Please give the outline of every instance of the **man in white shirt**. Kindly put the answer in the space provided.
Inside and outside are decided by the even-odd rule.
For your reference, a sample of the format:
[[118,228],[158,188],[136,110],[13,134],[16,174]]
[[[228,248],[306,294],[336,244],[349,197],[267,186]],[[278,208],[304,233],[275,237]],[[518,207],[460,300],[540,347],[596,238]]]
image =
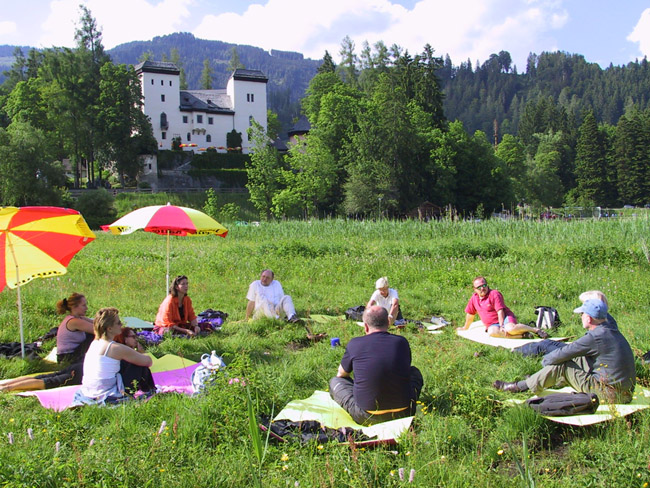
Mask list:
[[246,319],[257,318],[264,316],[277,319],[283,315],[286,316],[288,321],[294,323],[300,321],[296,314],[292,299],[289,295],[285,295],[282,287],[279,281],[275,280],[273,271],[269,269],[265,269],[261,274],[260,279],[251,283],[246,297],[248,301],[246,309]]
[[399,305],[399,299],[397,290],[389,288],[387,277],[381,277],[376,282],[375,286],[376,290],[372,295],[366,307],[367,310],[375,304],[382,307],[388,312],[389,326],[392,326],[395,322],[395,320],[402,320]]

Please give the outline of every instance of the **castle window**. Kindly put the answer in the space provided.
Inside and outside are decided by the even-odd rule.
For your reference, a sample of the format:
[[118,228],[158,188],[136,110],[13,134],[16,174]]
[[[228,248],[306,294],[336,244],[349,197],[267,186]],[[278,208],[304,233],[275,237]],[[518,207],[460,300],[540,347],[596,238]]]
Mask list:
[[191,141],[191,133],[189,132],[188,131],[187,136],[186,138],[188,142]]
[[249,126],[252,126],[253,122],[253,116],[249,116]]
[[161,129],[166,130],[168,127],[168,123],[167,116],[165,112],[162,112],[160,115],[160,125]]
[[253,102],[254,102],[254,94],[250,94],[250,101]]
[[154,80],[152,77],[151,82],[152,86],[154,84]]
[[209,134],[207,135],[206,136],[206,142],[211,142],[211,135]]
[[250,95],[252,95],[248,93],[247,96],[247,102],[248,102],[252,101],[250,99]]
[[203,116],[201,115],[197,115],[197,123],[203,123]]
[[161,94],[161,101],[164,102],[165,100],[165,95],[163,94]]
[[166,132],[162,131],[164,132],[161,132],[161,139],[164,139],[162,140],[166,139]]
[[161,86],[164,86],[164,80],[161,79]]
[[169,81],[169,85],[171,88],[172,84],[172,80]]
[[188,123],[188,116],[184,115],[182,118],[183,123]]
[[209,125],[213,125],[213,119],[214,121],[213,117],[208,117],[208,123]]

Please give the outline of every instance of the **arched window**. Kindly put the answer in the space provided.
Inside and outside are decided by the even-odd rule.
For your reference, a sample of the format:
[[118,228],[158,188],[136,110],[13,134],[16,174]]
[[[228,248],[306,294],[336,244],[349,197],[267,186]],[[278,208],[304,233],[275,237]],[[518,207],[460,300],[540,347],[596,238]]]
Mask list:
[[191,141],[191,133],[189,132],[188,131],[187,136],[186,138],[188,142]]
[[168,123],[167,116],[165,112],[162,112],[160,115],[160,128],[165,130],[168,129]]
[[211,142],[211,136],[212,135],[208,134],[206,136],[206,142]]

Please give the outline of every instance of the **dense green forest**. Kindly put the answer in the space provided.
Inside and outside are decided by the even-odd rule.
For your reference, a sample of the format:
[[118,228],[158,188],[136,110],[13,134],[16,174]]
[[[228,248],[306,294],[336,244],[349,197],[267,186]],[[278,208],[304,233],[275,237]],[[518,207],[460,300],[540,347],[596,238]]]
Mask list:
[[[431,45],[414,56],[396,46],[388,48],[382,43],[364,46],[358,55],[353,42],[347,37],[341,47],[341,63],[336,66],[328,52],[302,103],[313,130],[283,158],[263,149],[264,139],[261,133],[248,172],[252,201],[261,212],[278,217],[331,214],[371,214],[404,215],[423,202],[452,207],[465,214],[486,215],[495,210],[512,210],[516,207],[598,206],[641,205],[650,203],[650,110],[647,106],[648,67],[647,61],[608,71],[609,76],[586,77],[586,72],[602,73],[598,67],[587,68],[582,57],[556,53],[530,57],[526,75],[518,75],[504,52],[491,58],[491,62],[472,70],[469,63],[456,70],[448,60],[435,56]],[[444,107],[455,104],[466,112],[467,124]]]
[[[233,67],[260,69],[269,76],[269,104],[285,132],[300,114],[308,116],[312,129],[307,139],[283,156],[267,148],[267,134],[257,133],[258,149],[247,171],[252,200],[264,216],[353,215],[404,215],[425,200],[466,214],[489,215],[490,211],[525,206],[536,208],[566,205],[600,206],[643,205],[650,202],[650,70],[646,59],[604,69],[576,54],[554,53],[530,54],[525,70],[520,73],[505,50],[480,63],[462,62],[457,67],[448,56],[439,56],[431,45],[414,55],[399,47],[364,43],[359,53],[350,38],[343,39],[339,53],[314,61],[297,54],[202,40],[184,32],[126,44],[105,52],[91,12],[83,10],[75,48],[27,49],[0,47],[0,64],[12,58],[0,90],[0,195],[4,204],[55,203],[66,195],[57,189],[66,185],[59,160],[72,159],[76,186],[85,167],[91,184],[100,184],[109,172],[131,181],[138,172],[137,154],[155,149],[148,126],[138,109],[142,102],[131,65],[143,59],[176,61],[182,71],[182,82],[189,88],[224,87]],[[22,173],[25,182],[19,192],[10,178]]]

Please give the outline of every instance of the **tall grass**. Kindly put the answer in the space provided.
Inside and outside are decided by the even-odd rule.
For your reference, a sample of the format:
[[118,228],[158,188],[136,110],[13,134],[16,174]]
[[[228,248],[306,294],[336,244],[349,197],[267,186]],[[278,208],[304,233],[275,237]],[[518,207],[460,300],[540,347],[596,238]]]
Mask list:
[[[508,395],[491,389],[493,379],[521,379],[540,368],[538,360],[460,340],[450,327],[438,336],[409,328],[402,332],[412,345],[413,361],[423,372],[425,385],[413,430],[396,446],[365,450],[334,445],[267,444],[257,443],[250,425],[256,413],[269,414],[292,399],[308,397],[315,389],[325,389],[343,354],[343,348],[330,348],[329,341],[308,344],[303,327],[270,320],[243,322],[248,284],[266,267],[271,267],[303,317],[315,313],[339,316],[349,307],[367,302],[377,278],[387,274],[391,285],[398,289],[406,318],[425,319],[441,314],[456,324],[462,323],[473,277],[480,274],[503,293],[507,302],[521,321],[533,320],[535,305],[556,306],[564,323],[561,334],[579,336],[584,331],[572,311],[582,290],[601,289],[608,295],[614,317],[638,354],[650,349],[648,315],[650,267],[641,244],[650,230],[647,218],[616,221],[544,222],[522,221],[452,222],[412,222],[332,220],[231,225],[228,237],[171,237],[171,274],[188,274],[195,310],[220,309],[230,314],[221,333],[195,340],[170,339],[150,351],[157,356],[171,352],[197,361],[203,353],[215,350],[228,362],[228,377],[218,377],[215,386],[197,398],[166,395],[112,409],[91,407],[58,413],[41,408],[35,400],[0,393],[0,407],[5,414],[0,430],[0,482],[10,486],[250,486],[257,476],[262,486],[405,486],[413,469],[415,486],[510,486],[521,478],[515,459],[523,466],[526,479],[538,486],[614,486],[641,486],[650,480],[646,447],[650,441],[650,413],[642,412],[616,422],[580,429],[550,423],[528,410],[503,403]],[[123,315],[152,320],[164,295],[166,243],[163,237],[140,232],[125,236],[100,235],[73,259],[66,276],[35,280],[22,288],[27,340],[33,340],[60,322],[53,304],[75,290],[87,295],[91,313],[102,306],[117,306]],[[0,342],[18,340],[15,289],[0,293]],[[312,330],[341,338],[342,345],[362,332],[359,327],[339,318],[328,325],[312,324]],[[43,362],[0,359],[0,378],[45,370]],[[638,382],[648,386],[650,370],[638,361]],[[527,456],[517,440],[525,436]],[[536,462],[524,466],[529,454]],[[249,402],[244,382],[255,402]],[[228,384],[235,376],[243,381]]]

